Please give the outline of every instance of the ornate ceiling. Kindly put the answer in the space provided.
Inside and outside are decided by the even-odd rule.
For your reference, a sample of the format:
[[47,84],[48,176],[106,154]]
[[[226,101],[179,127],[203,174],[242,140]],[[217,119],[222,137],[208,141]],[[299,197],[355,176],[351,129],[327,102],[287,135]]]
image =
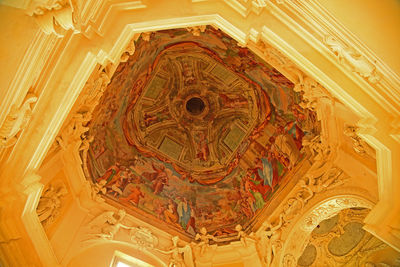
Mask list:
[[233,233],[236,224],[248,225],[271,201],[275,193],[286,185],[291,178],[291,170],[303,159],[302,144],[303,139],[318,133],[319,129],[314,112],[300,108],[301,95],[293,91],[294,85],[274,68],[267,64],[246,48],[238,46],[236,42],[221,31],[208,26],[204,32],[193,34],[185,29],[165,30],[142,36],[135,43],[136,51],[126,62],[119,65],[89,124],[89,135],[93,137],[87,156],[85,171],[94,184],[105,185],[107,201],[123,207],[132,214],[154,225],[167,225],[192,236],[203,227],[218,235]]
[[[345,260],[353,251],[360,254],[376,246],[363,238],[371,236],[365,232],[360,242],[361,224],[354,221],[349,225],[341,214],[329,234],[311,231],[321,222],[345,208],[361,207],[372,209],[363,220],[362,228],[399,250],[399,197],[400,159],[398,75],[375,54],[393,57],[397,52],[387,45],[395,43],[392,37],[376,46],[376,36],[363,34],[366,27],[343,20],[356,9],[373,17],[378,6],[330,4],[326,1],[264,0],[176,1],[81,1],[4,1],[17,9],[1,5],[2,14],[15,23],[5,24],[2,30],[8,62],[2,79],[1,104],[2,138],[11,141],[1,145],[1,224],[0,266],[99,266],[111,263],[114,251],[127,253],[155,266],[165,266],[185,257],[184,248],[191,248],[196,266],[265,266],[318,266],[322,255],[333,255],[333,262]],[[236,41],[247,47],[276,68],[295,84],[294,88],[283,76],[245,49],[236,45]],[[378,257],[373,259],[366,254],[365,266],[385,266],[390,263]],[[393,14],[379,12],[382,24],[372,25],[377,33]],[[233,226],[238,232],[214,244],[215,235],[232,232]],[[298,107],[298,103],[315,111],[321,124],[321,132],[315,121],[316,115]],[[236,88],[221,72],[235,77],[242,84]],[[212,25],[224,30],[234,41],[217,30],[196,25]],[[193,28],[158,32],[150,35],[149,30],[173,29],[187,26]],[[351,233],[359,233],[357,240],[348,243]],[[193,232],[199,232],[200,240],[193,238]],[[112,77],[112,82],[98,104]],[[173,58],[181,52],[181,60]],[[125,216],[124,209],[134,216]],[[373,149],[364,147],[366,141]],[[182,46],[187,52],[177,51]]]
[[312,232],[307,246],[298,260],[297,265],[302,267],[315,266],[364,266],[368,267],[389,266],[399,266],[400,262],[400,254],[386,244],[363,229],[364,224],[363,221],[370,210],[363,208],[353,208],[342,210],[336,215],[319,223],[316,228]]

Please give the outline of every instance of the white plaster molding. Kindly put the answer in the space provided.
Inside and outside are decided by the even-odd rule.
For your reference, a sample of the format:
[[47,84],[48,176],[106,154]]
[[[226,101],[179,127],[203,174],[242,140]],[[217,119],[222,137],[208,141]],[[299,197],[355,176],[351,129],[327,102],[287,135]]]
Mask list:
[[[380,105],[386,108],[392,108],[398,115],[400,111],[396,104],[400,99],[400,78],[381,60],[353,34],[348,30],[339,22],[316,0],[307,1],[287,0],[285,6],[280,8],[287,14],[293,14],[296,18],[296,23],[292,19],[288,20],[288,16],[282,17],[282,21],[292,21],[291,28],[296,27],[300,30],[299,34],[307,37],[308,42],[320,51],[350,77],[356,80],[358,75],[358,82],[363,89],[374,98],[379,101]],[[349,58],[354,67],[347,69],[332,51],[330,46],[325,47],[327,38],[335,41],[340,47],[348,52],[351,47],[351,57],[355,56],[355,60],[360,59],[369,71],[365,72],[357,67],[357,61],[353,61],[353,59]],[[379,80],[375,79],[368,80],[370,76],[366,73],[369,73],[379,76]],[[303,25],[311,27],[312,32],[308,32],[304,30]],[[362,76],[367,74],[366,81]]]
[[139,250],[137,246],[134,244],[126,242],[120,241],[99,239],[94,241],[89,245],[87,245],[75,253],[73,257],[68,259],[68,261],[64,261],[66,266],[70,266],[69,265],[73,260],[77,259],[83,254],[87,251],[90,250],[95,249],[102,246],[106,246],[111,249],[113,245],[117,245],[132,249],[133,251],[137,251],[144,254],[153,260],[161,266],[166,267],[169,265],[165,262],[159,257],[149,250],[146,249],[142,250],[144,249]]
[[25,177],[22,183],[25,187],[24,193],[27,195],[27,200],[23,212],[21,216],[22,221],[30,238],[43,265],[44,266],[60,266],[40,221],[36,212],[36,209],[39,202],[43,187],[43,186],[40,182],[41,177],[35,174],[30,174]]
[[304,211],[300,219],[296,223],[291,226],[283,247],[280,253],[279,262],[284,266],[293,266],[293,258],[297,260],[301,255],[308,242],[309,235],[320,222],[333,216],[344,209],[355,207],[367,208],[371,209],[374,205],[370,201],[362,197],[356,195],[352,195],[336,195],[319,201]]
[[[12,105],[20,106],[22,102],[29,90],[35,83],[39,77],[39,75],[57,42],[55,36],[47,36],[42,31],[38,31],[33,41],[29,47],[9,87],[6,91],[6,94],[1,101],[0,110],[0,124],[2,124]],[[38,94],[34,89],[33,93]]]

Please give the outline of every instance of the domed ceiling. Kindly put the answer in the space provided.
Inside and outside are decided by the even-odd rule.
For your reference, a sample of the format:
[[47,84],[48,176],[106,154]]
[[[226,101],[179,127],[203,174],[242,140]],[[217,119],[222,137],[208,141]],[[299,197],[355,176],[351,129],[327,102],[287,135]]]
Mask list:
[[318,132],[315,114],[299,107],[300,95],[293,91],[293,84],[275,69],[247,49],[238,46],[236,41],[213,27],[209,27],[197,37],[185,29],[159,31],[151,34],[150,40],[137,39],[135,52],[128,61],[119,65],[91,120],[89,133],[93,138],[86,161],[87,173],[93,183],[105,184],[107,202],[123,207],[133,215],[159,227],[171,228],[188,235],[194,235],[203,226],[210,232],[221,235],[233,232],[236,224],[247,225],[271,200],[274,194],[290,180],[291,175],[287,175],[304,156],[301,151],[303,136]]

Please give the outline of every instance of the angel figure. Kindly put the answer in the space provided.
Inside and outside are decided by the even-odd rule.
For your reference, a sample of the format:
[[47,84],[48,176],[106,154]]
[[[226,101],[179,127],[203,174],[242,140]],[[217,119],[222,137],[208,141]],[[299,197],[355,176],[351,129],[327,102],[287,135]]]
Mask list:
[[10,112],[5,119],[0,129],[0,148],[4,148],[9,147],[15,144],[17,140],[16,135],[22,130],[26,127],[32,115],[32,109],[31,104],[35,103],[38,98],[30,93],[29,95],[23,104],[18,108],[14,106],[12,107]]
[[180,247],[178,246],[179,238],[178,236],[173,236],[172,239],[173,246],[167,251],[159,250],[161,249],[155,249],[158,251],[165,254],[171,254],[170,262],[169,263],[168,267],[194,267],[193,255],[192,250],[189,244],[184,245],[186,246]]
[[115,216],[115,211],[107,211],[101,214],[89,223],[89,227],[93,229],[94,228],[97,233],[93,236],[100,238],[108,240],[113,240],[120,228],[129,229],[133,229],[133,227],[126,226],[120,222],[124,219],[126,214],[125,210],[122,209],[118,211],[118,220]]
[[200,233],[197,233],[195,237],[195,240],[200,240],[200,242],[196,245],[200,247],[200,255],[204,255],[204,253],[209,246],[209,243],[210,239],[215,241],[218,242],[217,238],[207,233],[207,229],[204,227],[203,226],[200,230]]
[[331,168],[327,170],[326,169],[322,176],[314,178],[310,175],[306,177],[306,181],[301,181],[301,186],[307,190],[311,196],[312,197],[315,193],[319,193],[328,189],[342,185],[345,181],[345,179],[341,179],[340,176],[342,172],[336,168]]
[[50,225],[59,214],[59,210],[61,206],[61,198],[67,194],[68,192],[65,186],[63,184],[57,188],[51,185],[50,185],[48,189],[44,192],[39,201],[36,211],[38,215],[40,222],[45,226]]
[[102,180],[97,183],[94,183],[92,187],[91,186],[92,195],[92,199],[98,202],[102,202],[105,200],[101,198],[100,193],[104,195],[106,194],[107,189],[105,186],[107,182],[106,180]]
[[266,231],[262,232],[261,243],[261,251],[262,249],[264,255],[263,259],[266,264],[266,266],[270,266],[273,260],[273,256],[276,257],[277,255],[277,251],[281,244],[281,229],[283,222],[283,215],[281,214],[279,218],[279,223],[275,226],[273,226],[268,222],[267,221],[263,223],[263,227],[265,227]]
[[236,225],[235,229],[238,233],[237,237],[238,237],[243,246],[246,247],[248,246],[246,239],[251,238],[249,239],[253,239],[253,232],[249,235],[243,231],[243,229],[241,225],[239,224],[237,225]]

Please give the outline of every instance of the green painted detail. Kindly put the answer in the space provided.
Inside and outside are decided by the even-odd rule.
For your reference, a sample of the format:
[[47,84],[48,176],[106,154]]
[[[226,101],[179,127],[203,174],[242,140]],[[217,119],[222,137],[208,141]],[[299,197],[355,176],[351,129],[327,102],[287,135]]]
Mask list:
[[161,152],[176,160],[178,160],[183,148],[183,146],[174,141],[168,137],[165,137],[160,146],[159,149]]
[[235,75],[230,71],[218,64],[211,70],[211,72],[212,74],[217,77],[221,80],[228,84],[232,83],[233,81],[237,79],[236,75]]
[[239,145],[242,141],[245,136],[246,133],[236,125],[233,125],[233,126],[230,131],[226,136],[223,141],[228,147],[232,152],[236,150]]
[[166,84],[167,80],[159,76],[155,76],[152,80],[146,91],[144,96],[148,98],[155,99],[157,99],[161,92],[164,88],[165,84]]

